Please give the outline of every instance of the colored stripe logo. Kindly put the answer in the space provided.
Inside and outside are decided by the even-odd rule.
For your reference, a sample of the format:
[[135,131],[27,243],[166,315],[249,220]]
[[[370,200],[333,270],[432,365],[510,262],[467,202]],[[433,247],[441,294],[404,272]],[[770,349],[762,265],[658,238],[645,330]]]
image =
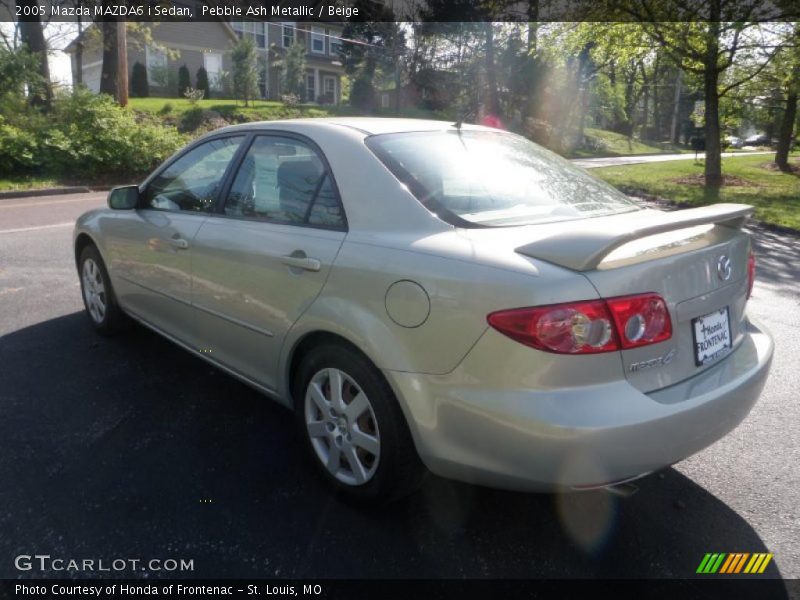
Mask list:
[[706,553],[696,571],[699,574],[737,574],[741,573],[750,574],[759,574],[763,573],[773,557],[773,553]]

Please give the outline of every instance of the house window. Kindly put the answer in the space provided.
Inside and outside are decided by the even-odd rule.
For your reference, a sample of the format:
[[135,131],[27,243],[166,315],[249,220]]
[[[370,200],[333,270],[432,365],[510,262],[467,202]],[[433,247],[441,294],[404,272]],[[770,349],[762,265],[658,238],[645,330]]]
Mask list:
[[314,73],[310,73],[306,75],[306,99],[308,102],[312,102],[316,101],[316,78]]
[[252,21],[231,21],[231,26],[237,34],[239,38],[248,37],[252,39],[257,47],[262,48],[267,48],[266,24],[262,22]]
[[388,93],[383,93],[381,96],[381,107],[384,108],[388,108],[390,103],[390,98]]
[[152,46],[146,46],[147,75],[149,84],[161,87],[167,87],[167,56],[164,49]]
[[210,88],[215,91],[220,91],[222,88],[221,78],[222,72],[222,55],[218,53],[212,53],[208,52],[203,55],[204,64],[208,77]]
[[335,56],[339,56],[342,51],[342,43],[341,38],[335,37],[333,35],[329,35],[329,51],[330,55]]
[[283,47],[287,48],[293,45],[295,40],[295,27],[294,23],[282,23],[282,43]]
[[325,50],[325,36],[324,29],[320,27],[311,27],[311,51],[314,53],[324,54]]

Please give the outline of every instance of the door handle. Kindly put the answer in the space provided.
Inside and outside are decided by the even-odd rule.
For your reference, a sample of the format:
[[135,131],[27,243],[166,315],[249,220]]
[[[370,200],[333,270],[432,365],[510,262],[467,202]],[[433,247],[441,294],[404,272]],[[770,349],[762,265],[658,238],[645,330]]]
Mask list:
[[315,258],[306,257],[304,253],[296,252],[291,255],[285,255],[281,257],[282,263],[292,268],[294,268],[317,272],[321,270],[321,262]]
[[189,242],[182,238],[170,238],[170,244],[174,247],[178,249],[189,249]]

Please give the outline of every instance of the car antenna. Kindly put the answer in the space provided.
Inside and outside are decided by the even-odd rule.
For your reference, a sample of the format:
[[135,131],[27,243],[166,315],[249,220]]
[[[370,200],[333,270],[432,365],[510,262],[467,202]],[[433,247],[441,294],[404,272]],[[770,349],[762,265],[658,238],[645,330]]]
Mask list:
[[452,125],[460,132],[464,121],[469,118],[473,116],[474,110],[472,111],[466,111],[460,114],[457,121]]

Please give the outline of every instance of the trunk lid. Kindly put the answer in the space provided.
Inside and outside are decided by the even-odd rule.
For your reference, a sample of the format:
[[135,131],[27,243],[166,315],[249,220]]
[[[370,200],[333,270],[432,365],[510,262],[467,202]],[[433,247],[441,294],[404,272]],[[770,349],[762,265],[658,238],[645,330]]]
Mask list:
[[[649,210],[599,220],[589,219],[576,223],[571,230],[557,232],[517,248],[517,253],[545,260],[582,272],[604,298],[650,292],[658,293],[666,301],[672,320],[673,333],[669,341],[620,351],[626,376],[637,389],[646,392],[672,385],[712,366],[737,347],[743,337],[747,287],[747,261],[750,245],[749,236],[739,229],[754,209],[745,205],[722,204],[665,213]],[[730,350],[720,340],[727,335]]]

